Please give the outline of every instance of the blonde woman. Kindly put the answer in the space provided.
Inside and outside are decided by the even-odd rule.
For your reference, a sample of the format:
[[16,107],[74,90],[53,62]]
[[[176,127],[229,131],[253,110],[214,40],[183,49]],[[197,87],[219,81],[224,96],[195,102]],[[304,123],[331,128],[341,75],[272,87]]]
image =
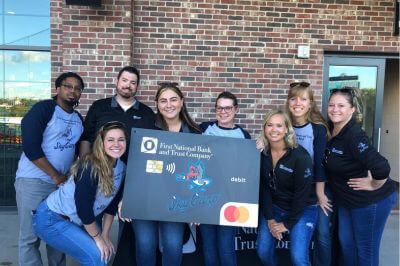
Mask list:
[[315,198],[309,195],[312,194],[313,164],[308,152],[301,146],[297,145],[295,133],[289,117],[285,112],[278,110],[273,110],[267,113],[263,126],[262,138],[265,145],[261,157],[260,186],[260,218],[258,230],[257,251],[263,265],[277,265],[275,250],[276,242],[282,239],[283,235],[290,231],[290,239],[291,243],[290,252],[293,265],[310,265],[308,249],[317,219],[317,207]]
[[[51,194],[40,204],[33,217],[33,227],[35,234],[49,245],[65,253],[75,259],[82,265],[106,265],[114,252],[114,247],[109,237],[111,227],[122,192],[121,188],[125,174],[125,164],[119,159],[126,151],[126,135],[125,126],[119,122],[108,122],[100,129],[94,143],[92,151],[74,164],[71,169],[71,174],[68,180],[57,190]],[[104,212],[102,231],[97,225],[95,217]]]

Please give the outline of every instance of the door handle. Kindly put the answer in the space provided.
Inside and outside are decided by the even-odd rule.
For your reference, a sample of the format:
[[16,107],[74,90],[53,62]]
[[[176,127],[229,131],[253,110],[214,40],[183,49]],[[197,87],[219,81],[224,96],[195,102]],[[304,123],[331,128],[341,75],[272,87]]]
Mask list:
[[381,136],[381,128],[378,128],[378,132],[377,147],[377,151],[380,152],[380,148]]

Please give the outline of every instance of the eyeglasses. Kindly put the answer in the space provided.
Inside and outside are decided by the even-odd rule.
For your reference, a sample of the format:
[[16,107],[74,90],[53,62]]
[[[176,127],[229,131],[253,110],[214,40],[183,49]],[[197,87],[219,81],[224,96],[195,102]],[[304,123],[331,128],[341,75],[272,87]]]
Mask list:
[[276,175],[274,170],[271,170],[269,173],[269,183],[268,183],[270,188],[272,191],[276,191]]
[[61,86],[67,88],[68,90],[76,92],[81,93],[83,89],[81,88],[83,87],[77,86],[74,87],[73,85],[69,84],[61,84]]
[[168,87],[178,88],[178,85],[180,85],[176,82],[162,82],[158,83],[158,86],[161,88],[170,88]]
[[221,106],[217,106],[215,107],[216,111],[216,112],[220,113],[225,112],[225,113],[229,113],[233,110],[234,106],[227,106],[223,107]]
[[322,163],[323,166],[326,166],[327,164],[328,157],[330,156],[331,152],[329,149],[330,148],[326,148],[324,152],[324,157]]
[[295,86],[309,87],[310,85],[310,83],[309,82],[301,81],[295,81],[289,84],[290,88],[297,87]]

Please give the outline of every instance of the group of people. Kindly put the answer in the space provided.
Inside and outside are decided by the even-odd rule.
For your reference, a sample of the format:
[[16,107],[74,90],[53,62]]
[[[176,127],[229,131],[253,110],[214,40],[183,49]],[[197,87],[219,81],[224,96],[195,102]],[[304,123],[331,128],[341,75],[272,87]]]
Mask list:
[[[198,124],[189,116],[183,94],[176,83],[166,82],[160,83],[155,98],[156,112],[134,98],[140,82],[140,72],[134,67],[126,66],[118,73],[114,97],[97,100],[90,107],[84,121],[75,108],[84,89],[84,82],[78,74],[70,72],[61,74],[55,81],[56,97],[35,104],[22,120],[22,138],[23,152],[19,162],[15,183],[17,204],[20,220],[19,265],[41,265],[40,239],[47,243],[48,265],[66,265],[65,253],[84,265],[106,265],[116,250],[109,236],[112,222],[121,204],[131,128],[140,128],[248,139],[250,134],[234,122],[239,109],[238,100],[234,94],[226,91],[219,94],[215,102],[216,121]],[[310,265],[309,245],[315,230],[314,265],[331,265],[332,229],[330,225],[333,212],[337,213],[339,238],[343,265],[378,265],[380,241],[385,223],[397,196],[395,183],[389,177],[390,168],[386,159],[375,150],[358,121],[362,113],[359,88],[346,88],[331,91],[328,108],[328,124],[317,108],[309,82],[295,82],[290,85],[285,110],[271,110],[266,115],[257,145],[261,152],[260,185],[260,209],[257,244],[257,253],[263,265],[277,265],[275,250],[276,242],[289,232],[291,257],[293,265]],[[158,244],[163,244],[162,265],[180,265],[182,261],[182,248],[185,223],[126,219],[120,213],[120,230],[125,226],[132,227],[135,235],[136,263],[144,266],[156,264]],[[200,231],[205,265],[237,265],[235,249],[235,227],[200,224]]]

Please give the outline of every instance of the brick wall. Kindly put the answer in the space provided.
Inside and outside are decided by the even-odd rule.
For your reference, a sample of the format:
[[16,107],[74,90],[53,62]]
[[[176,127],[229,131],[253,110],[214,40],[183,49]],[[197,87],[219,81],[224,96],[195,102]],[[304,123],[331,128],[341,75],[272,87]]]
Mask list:
[[[72,70],[81,73],[88,85],[82,100],[81,111],[85,112],[92,101],[113,93],[116,73],[119,68],[127,64],[134,64],[141,70],[142,78],[139,99],[152,106],[157,82],[166,80],[179,82],[186,96],[189,110],[198,122],[213,118],[213,100],[220,91],[229,90],[239,96],[241,109],[238,116],[238,122],[246,127],[253,134],[259,131],[264,114],[268,109],[280,107],[285,101],[288,83],[296,79],[309,80],[316,92],[317,100],[321,101],[324,51],[349,52],[399,52],[399,38],[392,36],[395,1],[354,0],[274,1],[242,1],[238,0],[200,1],[156,1],[104,0],[101,8],[66,6],[58,0],[51,1],[52,33],[52,67],[54,79],[61,71]],[[308,44],[311,48],[310,59],[297,59],[296,54],[298,44]]]

